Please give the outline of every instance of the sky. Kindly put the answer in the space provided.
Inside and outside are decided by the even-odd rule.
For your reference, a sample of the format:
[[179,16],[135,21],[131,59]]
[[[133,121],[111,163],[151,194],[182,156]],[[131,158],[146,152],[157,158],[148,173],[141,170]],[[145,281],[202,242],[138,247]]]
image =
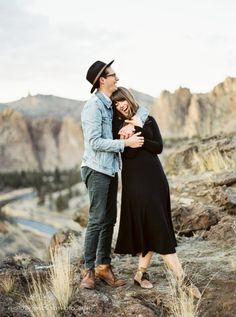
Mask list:
[[228,76],[236,77],[236,0],[121,0],[117,1],[105,0],[0,0],[0,102],[8,102],[19,99],[28,95],[43,94],[50,94],[66,98],[85,100],[89,98],[91,86],[86,79],[87,70],[94,61],[98,60],[109,62],[115,58],[113,68],[120,79],[119,85],[131,88],[158,97],[163,89],[173,92],[180,87],[188,87],[193,92],[207,92]]

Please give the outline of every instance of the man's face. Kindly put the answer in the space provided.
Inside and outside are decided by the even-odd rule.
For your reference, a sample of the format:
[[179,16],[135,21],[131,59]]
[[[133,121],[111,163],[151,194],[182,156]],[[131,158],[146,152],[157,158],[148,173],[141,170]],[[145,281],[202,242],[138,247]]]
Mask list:
[[104,86],[104,89],[110,94],[117,90],[117,85],[116,85],[119,79],[114,71],[111,67],[108,67],[106,70],[106,77],[105,77],[103,82]]

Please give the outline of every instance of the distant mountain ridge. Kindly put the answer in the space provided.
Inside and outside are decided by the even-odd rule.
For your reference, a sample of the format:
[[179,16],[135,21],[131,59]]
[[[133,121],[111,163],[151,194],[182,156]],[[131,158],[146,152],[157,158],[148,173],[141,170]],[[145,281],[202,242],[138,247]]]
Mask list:
[[[80,121],[80,117],[82,109],[86,101],[75,100],[59,97],[52,95],[45,95],[39,94],[32,96],[29,94],[28,96],[12,102],[8,103],[0,103],[0,111],[7,109],[13,109],[18,112],[22,114],[26,118],[41,118],[52,117],[61,120],[66,116],[72,116],[76,121]],[[147,94],[142,93],[132,89],[130,89],[139,104],[145,106],[143,107],[149,108],[154,104],[155,98]]]
[[34,96],[29,95],[26,97],[24,97],[19,100],[8,103],[3,104],[2,102],[0,105],[0,110],[9,109],[13,109],[18,112],[22,113],[26,118],[34,118],[39,117],[43,118],[51,116],[58,119],[61,119],[66,116],[70,116],[75,117],[78,121],[80,116],[82,108],[85,102],[86,101],[82,101],[64,98],[51,95],[46,95],[38,94]]

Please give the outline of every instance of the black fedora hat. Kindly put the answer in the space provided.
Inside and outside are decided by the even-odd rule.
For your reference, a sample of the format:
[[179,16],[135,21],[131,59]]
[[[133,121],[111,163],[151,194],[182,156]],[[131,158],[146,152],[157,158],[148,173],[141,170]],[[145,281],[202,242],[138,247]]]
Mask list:
[[101,61],[97,61],[91,65],[87,72],[87,74],[86,78],[92,85],[93,86],[90,92],[93,93],[96,88],[95,86],[99,78],[105,69],[111,65],[114,61],[113,59],[111,62],[107,64]]

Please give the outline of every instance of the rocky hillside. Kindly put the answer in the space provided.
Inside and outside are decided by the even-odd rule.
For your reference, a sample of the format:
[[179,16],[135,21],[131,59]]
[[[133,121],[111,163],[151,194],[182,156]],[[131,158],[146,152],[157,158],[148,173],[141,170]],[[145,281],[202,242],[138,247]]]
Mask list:
[[[67,170],[80,165],[83,148],[82,132],[80,122],[80,115],[84,102],[51,96],[38,95],[34,96],[29,96],[8,104],[0,104],[0,172],[9,172],[25,170],[36,170],[53,171],[56,167],[61,170]],[[155,99],[147,94],[132,90],[139,104],[144,105],[156,119],[160,127],[164,139],[174,139],[198,137],[203,137],[220,134],[234,132],[236,128],[236,78],[226,78],[226,80],[215,87],[211,92],[204,94],[194,94],[187,88],[179,88],[173,93],[164,90],[159,98]]]
[[[52,238],[43,239],[24,227],[20,227],[5,221],[0,229],[0,238],[2,242],[0,268],[0,316],[19,317],[31,317],[25,303],[25,298],[31,298],[29,285],[33,284],[33,277],[45,287],[51,287],[50,269],[53,263],[48,260],[48,251],[44,244],[50,245],[54,249],[57,244],[71,247],[71,265],[73,273],[70,284],[74,287],[67,307],[62,310],[55,298],[57,292],[52,292],[54,296],[45,296],[49,301],[41,303],[39,295],[33,305],[39,310],[42,306],[48,316],[72,317],[77,316],[129,317],[134,316],[146,317],[163,316],[209,317],[213,316],[232,317],[236,315],[235,300],[236,278],[236,170],[235,149],[236,133],[226,138],[225,136],[194,141],[188,141],[185,145],[177,144],[167,156],[165,162],[170,187],[173,222],[178,242],[177,251],[186,272],[198,287],[202,294],[202,298],[198,301],[191,298],[180,292],[175,293],[169,282],[169,276],[164,267],[161,257],[155,254],[148,271],[155,288],[148,290],[144,290],[134,284],[133,277],[137,267],[138,257],[124,256],[112,253],[112,263],[116,274],[125,279],[126,283],[124,287],[112,288],[97,279],[95,290],[84,290],[79,288],[83,270],[82,252],[86,222],[88,199],[84,185],[80,183],[79,194],[70,201],[70,208],[58,213],[49,209],[49,196],[43,206],[37,206],[36,198],[26,200],[16,201],[5,206],[3,210],[7,216],[31,216],[35,221],[52,225],[58,228],[64,228],[72,218],[81,225],[74,231],[70,223],[71,228],[58,231]],[[115,243],[119,221],[118,217],[114,235],[113,248]],[[55,305],[56,315],[47,309]],[[58,283],[66,284],[59,274]],[[204,147],[208,149],[205,156],[201,155]],[[58,288],[64,291],[63,286]]]
[[[211,316],[232,317],[236,315],[235,300],[236,278],[236,137],[235,133],[201,139],[181,140],[174,146],[163,151],[168,153],[163,157],[164,169],[167,173],[170,188],[173,223],[178,242],[177,251],[186,272],[198,287],[203,297],[198,301],[172,292],[161,257],[155,254],[149,269],[150,277],[155,286],[152,290],[144,290],[133,284],[133,277],[137,267],[137,257],[112,254],[112,263],[117,274],[125,279],[127,284],[123,287],[114,289],[97,280],[95,290],[82,290],[78,287],[82,277],[83,267],[82,253],[85,229],[88,217],[88,196],[84,183],[76,184],[76,195],[70,199],[67,209],[58,213],[52,205],[59,193],[47,194],[43,205],[38,205],[37,197],[31,197],[11,202],[2,207],[4,217],[0,225],[0,316],[19,317],[30,317],[30,312],[26,309],[25,298],[31,299],[29,285],[33,284],[32,277],[37,278],[37,283],[41,282],[43,287],[51,287],[50,269],[52,265],[48,258],[48,250],[44,245],[50,245],[54,250],[57,243],[67,247],[71,243],[71,267],[74,273],[69,284],[74,287],[67,308],[61,309],[54,296],[38,296],[34,306],[39,310],[42,306],[47,316],[73,317],[78,316],[114,316],[118,317],[137,316],[143,317],[150,316],[207,317]],[[44,131],[50,131],[51,135],[60,135],[60,124],[49,121],[38,135],[44,135]],[[40,232],[39,224],[59,230],[54,236]],[[22,122],[22,116],[18,116],[12,118],[17,121],[18,130],[25,133],[26,127]],[[37,228],[15,222],[16,218],[30,221],[38,224]],[[119,223],[119,212],[114,232],[112,245],[114,249]],[[65,281],[59,274],[57,289],[64,290]],[[55,304],[56,314],[46,310]],[[182,310],[177,314],[172,312],[178,305]],[[40,303],[40,298],[48,298],[49,302]],[[120,209],[120,193],[118,199],[118,212]],[[71,242],[74,234],[76,244]],[[46,289],[45,294],[52,294]],[[65,271],[59,266],[60,272]]]
[[210,92],[205,94],[193,93],[187,88],[179,88],[173,94],[168,91],[163,91],[155,103],[151,110],[152,115],[155,117],[159,124],[162,134],[166,138],[172,138],[176,139],[185,137],[204,136],[221,133],[226,133],[235,131],[236,127],[236,78],[227,77],[225,81],[219,84]]
[[30,95],[17,101],[5,104],[0,104],[0,172],[29,171],[53,171],[57,168],[63,170],[67,170],[75,167],[80,164],[81,157],[83,152],[83,143],[81,127],[79,122],[82,109],[84,102],[47,95],[39,95],[33,96]]
[[[228,79],[223,83],[218,85],[208,94],[191,94],[187,88],[181,88],[174,93],[163,92],[153,109],[166,109],[155,114],[165,138],[179,138],[175,143],[167,139],[162,157],[164,169],[167,174],[170,187],[173,224],[178,242],[177,251],[186,272],[199,288],[202,298],[198,301],[191,298],[171,287],[161,257],[154,255],[149,271],[154,288],[150,290],[141,289],[133,283],[133,277],[137,267],[137,257],[119,255],[112,253],[112,262],[115,273],[126,280],[126,286],[114,289],[97,280],[95,290],[83,290],[79,288],[83,270],[82,250],[88,214],[88,197],[84,184],[79,184],[79,190],[69,203],[69,207],[60,213],[56,212],[51,206],[57,192],[45,198],[43,205],[38,206],[37,196],[9,203],[2,208],[4,218],[0,223],[0,239],[2,247],[0,251],[0,316],[19,317],[31,316],[24,300],[37,298],[37,302],[31,302],[36,311],[43,310],[47,316],[73,317],[78,316],[122,316],[159,316],[168,317],[172,316],[205,317],[213,316],[230,317],[236,316],[235,300],[236,278],[236,141],[235,120],[235,92],[234,79]],[[81,156],[82,144],[82,136],[79,124],[73,117],[29,117],[14,109],[5,109],[0,114],[0,167],[8,170],[31,166],[36,169],[49,169],[58,166],[73,166]],[[57,243],[71,248],[71,279],[66,283],[62,275],[58,275],[56,290],[62,290],[62,298],[66,297],[63,286],[69,285],[73,287],[67,306],[62,309],[56,293],[52,289],[52,268],[57,267],[48,258],[48,249],[45,245],[55,247]],[[16,217],[52,226],[60,230],[51,239],[33,228],[12,222]],[[37,297],[37,287],[33,290],[33,285],[42,285],[43,294]],[[113,248],[115,245],[119,221],[118,217],[113,237]],[[74,234],[76,244],[71,243]],[[70,228],[62,230],[66,225]],[[48,300],[42,302],[39,298]],[[182,309],[176,311],[177,306]]]
[[60,120],[51,117],[30,119],[25,117],[15,110],[7,109],[0,112],[0,172],[28,171],[32,170],[37,171],[54,171],[56,168],[64,170],[68,170],[78,165],[83,152],[83,144],[82,131],[80,126],[71,116],[65,117]]
[[[27,97],[11,103],[4,104],[0,104],[0,172],[29,171],[54,171],[56,167],[61,170],[68,170],[80,165],[83,149],[83,139],[80,121],[80,116],[84,102],[51,96],[39,95],[34,96],[28,95]],[[139,103],[142,104],[148,108],[154,103],[154,98],[148,95],[133,91]]]

